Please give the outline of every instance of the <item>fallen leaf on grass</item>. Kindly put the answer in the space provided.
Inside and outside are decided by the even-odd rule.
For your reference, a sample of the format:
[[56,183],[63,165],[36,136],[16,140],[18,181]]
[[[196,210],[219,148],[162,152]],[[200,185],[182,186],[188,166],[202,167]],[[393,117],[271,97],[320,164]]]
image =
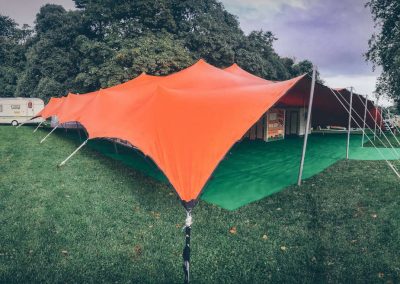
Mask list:
[[267,240],[268,238],[268,237],[265,233],[262,237],[262,239]]
[[237,232],[237,228],[234,226],[229,229],[229,233],[234,234],[238,233]]
[[373,218],[377,218],[377,214],[372,214],[371,217]]
[[140,245],[136,245],[135,244],[134,249],[135,256],[139,256],[142,255],[142,247],[141,249]]
[[384,278],[384,273],[383,272],[379,272],[378,275],[379,278]]
[[61,252],[63,256],[68,256],[68,251],[66,250],[62,250]]
[[283,251],[286,251],[287,250],[286,246],[282,246],[279,248]]

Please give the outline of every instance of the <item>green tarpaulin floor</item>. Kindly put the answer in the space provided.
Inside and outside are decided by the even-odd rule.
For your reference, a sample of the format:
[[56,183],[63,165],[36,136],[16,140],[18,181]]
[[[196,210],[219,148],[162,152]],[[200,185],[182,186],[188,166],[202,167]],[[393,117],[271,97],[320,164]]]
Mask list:
[[[245,140],[235,145],[229,152],[216,170],[203,191],[201,199],[207,202],[215,204],[229,210],[233,210],[254,201],[261,199],[296,183],[301,155],[303,139],[298,137],[273,142],[253,141]],[[310,177],[322,171],[336,162],[345,158],[346,144],[346,135],[340,134],[310,134],[303,175],[303,179]],[[112,158],[119,160],[125,164],[163,182],[168,182],[165,176],[150,159],[145,158],[139,151],[120,146],[118,146],[119,155],[115,153],[112,143],[102,140],[94,140],[89,142],[89,146]],[[375,148],[361,147],[361,135],[353,135],[351,138],[350,159],[357,160],[384,160]],[[392,149],[380,148],[385,159],[391,160],[398,159],[399,155],[394,154]]]

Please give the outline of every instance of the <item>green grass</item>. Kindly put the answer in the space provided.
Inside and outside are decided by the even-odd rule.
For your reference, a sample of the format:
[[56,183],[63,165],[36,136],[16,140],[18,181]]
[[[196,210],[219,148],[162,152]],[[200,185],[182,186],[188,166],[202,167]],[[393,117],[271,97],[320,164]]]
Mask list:
[[[172,188],[145,176],[88,148],[84,148],[61,169],[55,167],[77,147],[78,143],[61,130],[42,144],[38,142],[48,132],[41,130],[34,134],[31,127],[14,128],[1,126],[0,134],[0,283],[75,283],[79,282],[160,283],[182,283],[181,255],[184,237],[181,229],[185,218],[185,213]],[[193,213],[191,277],[194,283],[277,283],[400,282],[400,212],[398,206],[400,195],[399,181],[382,161],[340,161],[320,174],[307,180],[301,188],[292,187],[235,211],[228,211],[201,201]],[[230,227],[236,227],[237,234],[229,233]]]

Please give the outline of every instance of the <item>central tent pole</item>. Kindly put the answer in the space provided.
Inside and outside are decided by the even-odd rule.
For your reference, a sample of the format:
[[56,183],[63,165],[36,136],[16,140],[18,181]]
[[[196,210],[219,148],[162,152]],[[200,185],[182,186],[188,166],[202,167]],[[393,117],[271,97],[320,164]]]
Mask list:
[[365,106],[364,115],[363,124],[362,139],[362,147],[364,147],[364,137],[365,133],[366,119],[367,111],[368,99],[368,95],[366,95],[365,102]]
[[310,93],[309,104],[308,109],[306,126],[305,131],[303,147],[301,160],[298,178],[298,186],[300,186],[301,185],[303,169],[304,167],[304,163],[307,145],[308,140],[308,136],[310,128],[311,113],[312,111],[314,93],[316,77],[316,68],[317,67],[313,66],[312,81]]
[[350,95],[349,113],[347,137],[346,155],[346,160],[350,159],[349,158],[349,151],[350,137],[351,133],[352,111],[353,91],[353,87],[350,87],[351,92]]
[[191,209],[186,209],[187,216],[185,222],[184,231],[185,229],[185,244],[182,255],[183,259],[184,280],[184,284],[188,284],[190,279],[190,246],[191,228],[192,222]]

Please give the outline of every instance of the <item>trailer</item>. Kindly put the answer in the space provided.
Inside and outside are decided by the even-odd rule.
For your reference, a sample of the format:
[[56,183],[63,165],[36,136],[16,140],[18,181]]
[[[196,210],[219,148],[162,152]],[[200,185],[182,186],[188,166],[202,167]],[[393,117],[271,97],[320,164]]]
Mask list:
[[[10,124],[16,126],[21,123],[23,123],[30,119],[44,108],[44,100],[37,98],[26,98],[17,97],[13,98],[0,98],[0,124]],[[29,121],[28,123],[35,124],[42,122],[44,120],[41,118],[37,118]]]

